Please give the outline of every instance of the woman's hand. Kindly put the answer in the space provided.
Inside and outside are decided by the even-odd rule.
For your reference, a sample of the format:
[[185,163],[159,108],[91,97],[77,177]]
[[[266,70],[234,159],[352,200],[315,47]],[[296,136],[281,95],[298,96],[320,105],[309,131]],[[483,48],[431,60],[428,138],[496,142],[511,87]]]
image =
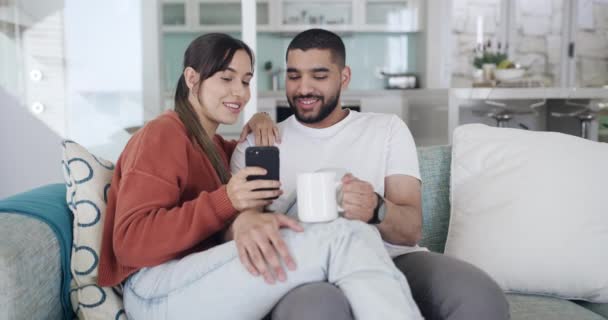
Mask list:
[[[246,167],[231,177],[226,187],[229,200],[230,200],[234,208],[239,211],[250,209],[263,207],[272,203],[272,201],[266,199],[278,197],[282,194],[282,190],[280,190],[280,182],[275,180],[257,180],[247,181],[247,177],[251,175],[258,175],[262,176],[266,174],[266,170],[259,167]],[[276,190],[257,190],[259,189],[278,189]]]
[[280,143],[280,136],[279,129],[268,114],[264,112],[260,112],[255,114],[243,128],[239,140],[240,142],[244,141],[249,133],[253,132],[255,139],[255,146],[272,146],[276,143]]
[[282,259],[289,270],[296,270],[296,265],[288,250],[287,246],[281,236],[279,229],[286,227],[298,232],[303,231],[303,228],[293,219],[282,214],[272,213],[262,213],[251,210],[239,214],[230,228],[237,247],[240,260],[247,270],[254,276],[263,275],[265,281],[269,284],[275,283],[275,277],[280,281],[285,281],[287,276],[281,265],[280,259]]

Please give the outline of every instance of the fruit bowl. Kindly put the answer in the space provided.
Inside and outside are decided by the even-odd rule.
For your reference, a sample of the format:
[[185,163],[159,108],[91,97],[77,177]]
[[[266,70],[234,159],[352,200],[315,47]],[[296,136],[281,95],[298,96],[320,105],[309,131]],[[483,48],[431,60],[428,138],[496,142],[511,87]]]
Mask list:
[[523,77],[525,73],[525,69],[521,68],[511,68],[509,69],[496,69],[494,72],[496,80],[501,81],[507,81],[519,79]]

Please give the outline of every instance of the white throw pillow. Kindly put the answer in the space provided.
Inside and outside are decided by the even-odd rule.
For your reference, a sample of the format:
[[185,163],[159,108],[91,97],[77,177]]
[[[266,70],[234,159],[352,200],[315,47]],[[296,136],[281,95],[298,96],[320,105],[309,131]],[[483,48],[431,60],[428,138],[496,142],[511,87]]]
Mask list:
[[73,227],[73,242],[70,268],[72,276],[70,288],[72,306],[79,319],[126,319],[122,298],[122,291],[120,287],[101,287],[97,286],[98,266],[106,206],[107,194],[115,166],[109,161],[94,156],[83,147],[72,141],[66,140],[62,142],[63,150],[63,158],[62,163],[67,189],[66,197],[68,205],[74,216]]
[[608,144],[595,142],[564,134],[489,127],[484,125],[463,125],[454,130],[451,171],[451,217],[445,253],[472,263],[490,274],[505,291],[544,295],[606,303],[608,298]]

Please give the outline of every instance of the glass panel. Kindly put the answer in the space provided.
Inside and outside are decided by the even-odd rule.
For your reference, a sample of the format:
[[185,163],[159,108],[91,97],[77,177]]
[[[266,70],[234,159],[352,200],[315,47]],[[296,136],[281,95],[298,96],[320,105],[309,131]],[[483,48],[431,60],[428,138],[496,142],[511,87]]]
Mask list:
[[516,0],[515,13],[516,29],[511,49],[513,56],[508,58],[526,70],[526,78],[542,80],[546,86],[559,86],[560,82],[562,55],[561,56],[563,36],[562,26],[563,14],[570,14],[563,11],[563,0],[538,0],[534,1],[526,0]]
[[51,0],[45,1],[23,0],[12,1],[4,8],[13,16],[1,26],[0,41],[2,57],[0,64],[0,84],[11,100],[22,107],[21,111],[29,113],[39,120],[41,127],[48,127],[60,137],[74,140],[100,156],[115,162],[130,135],[125,129],[143,124],[144,110],[143,106],[142,29],[142,0],[126,2],[122,0],[95,0],[83,2],[79,0]]
[[412,18],[411,13],[408,9],[407,3],[383,2],[368,2],[366,5],[366,23],[371,24],[388,25],[393,26],[404,25],[410,22]]
[[283,7],[283,24],[288,25],[299,25],[303,24],[318,25],[337,25],[352,24],[352,7],[351,3],[332,3],[315,1],[305,3],[293,2],[284,2]]
[[185,11],[185,3],[163,3],[162,9],[163,25],[170,26],[177,26],[181,25],[182,26],[186,24]]
[[[497,39],[499,35],[499,31],[501,14],[501,0],[454,0],[453,4],[452,21],[452,37],[453,37],[451,54],[452,68],[451,87],[470,87],[475,82],[481,83],[483,80],[479,75],[481,71],[473,64],[475,58],[482,55],[480,42],[486,44],[489,40],[492,46],[485,48],[487,52],[493,52],[498,51]],[[505,49],[501,45],[501,50]]]
[[257,25],[268,25],[269,23],[269,4],[266,2],[260,3],[260,2],[256,4],[256,17]]
[[241,3],[200,3],[199,8],[200,15],[200,19],[199,23],[202,25],[241,25]]
[[578,16],[577,31],[575,35],[576,51],[576,87],[599,87],[608,86],[608,3],[599,1],[582,1],[578,8],[579,12]]

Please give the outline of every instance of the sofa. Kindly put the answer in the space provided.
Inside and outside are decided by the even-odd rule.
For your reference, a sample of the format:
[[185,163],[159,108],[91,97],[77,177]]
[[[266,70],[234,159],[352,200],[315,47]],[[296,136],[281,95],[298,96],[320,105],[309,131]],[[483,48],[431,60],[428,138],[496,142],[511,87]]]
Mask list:
[[[61,259],[58,236],[70,237],[65,230],[52,230],[47,223],[22,212],[8,212],[4,210],[0,216],[0,319],[58,319],[72,317],[71,311],[65,311],[65,301],[62,309],[62,287],[67,280],[61,276]],[[423,186],[423,238],[420,244],[436,252],[443,252],[446,240],[450,216],[449,188],[451,155],[451,149],[448,145],[418,148]],[[507,297],[510,305],[511,318],[515,320],[534,319],[549,319],[554,320],[565,319],[592,320],[608,319],[608,304],[598,304],[579,301],[571,301],[549,297],[508,293]],[[54,210],[58,216],[70,217],[71,214],[66,204],[66,188],[64,184],[58,183],[41,187],[0,201],[0,212],[3,204],[10,200],[23,206],[30,210]]]

